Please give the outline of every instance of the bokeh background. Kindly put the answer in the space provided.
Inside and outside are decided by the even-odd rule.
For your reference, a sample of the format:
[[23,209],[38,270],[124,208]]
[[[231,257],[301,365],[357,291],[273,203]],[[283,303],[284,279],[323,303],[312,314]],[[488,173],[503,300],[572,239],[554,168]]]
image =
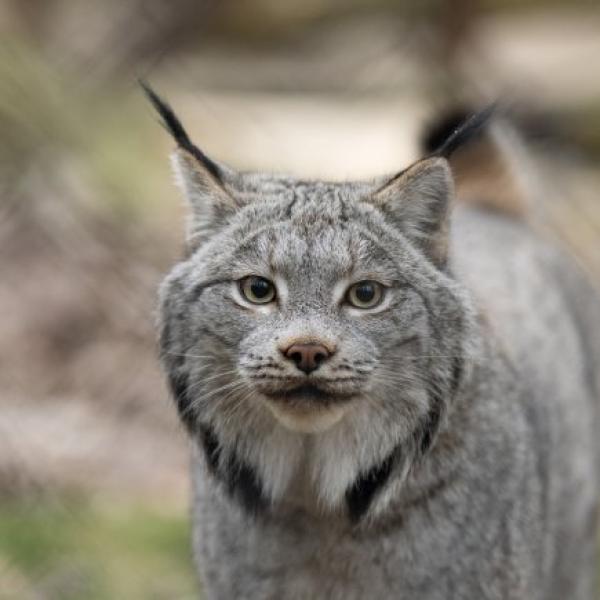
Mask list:
[[533,186],[539,223],[571,248],[600,282],[600,8],[596,2],[515,0],[254,0],[102,0],[2,0],[0,14],[0,600],[184,599],[198,597],[188,542],[187,441],[177,422],[157,363],[154,326],[156,288],[163,274],[181,253],[183,205],[172,184],[167,157],[171,144],[135,83],[142,75],[173,104],[197,144],[212,156],[237,168],[290,172],[304,177],[358,177],[399,170],[418,155],[419,132],[432,115],[462,102],[480,105],[497,96],[508,101],[533,157],[522,167]]

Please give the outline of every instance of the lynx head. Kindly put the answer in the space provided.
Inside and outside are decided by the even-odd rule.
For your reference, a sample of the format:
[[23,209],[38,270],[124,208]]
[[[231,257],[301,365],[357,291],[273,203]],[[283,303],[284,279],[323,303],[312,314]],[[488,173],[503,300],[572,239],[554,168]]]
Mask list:
[[175,266],[161,287],[161,356],[182,421],[205,450],[207,468],[229,495],[251,510],[285,500],[298,477],[322,510],[346,510],[353,519],[362,516],[390,480],[401,480],[415,460],[429,451],[461,376],[465,342],[466,310],[461,293],[447,273],[448,206],[452,195],[452,178],[446,159],[438,155],[420,161],[396,175],[371,182],[331,183],[257,174],[239,174],[211,160],[192,144],[169,107],[148,91],[179,146],[173,158],[177,179],[191,208],[186,258]]

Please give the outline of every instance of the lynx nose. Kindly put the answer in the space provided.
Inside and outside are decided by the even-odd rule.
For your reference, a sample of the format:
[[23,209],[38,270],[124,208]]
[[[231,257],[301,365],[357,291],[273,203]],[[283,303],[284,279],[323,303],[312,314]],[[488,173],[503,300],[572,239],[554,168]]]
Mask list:
[[284,356],[295,363],[296,367],[307,375],[316,370],[333,354],[324,346],[320,344],[308,343],[297,343],[290,346],[283,351]]

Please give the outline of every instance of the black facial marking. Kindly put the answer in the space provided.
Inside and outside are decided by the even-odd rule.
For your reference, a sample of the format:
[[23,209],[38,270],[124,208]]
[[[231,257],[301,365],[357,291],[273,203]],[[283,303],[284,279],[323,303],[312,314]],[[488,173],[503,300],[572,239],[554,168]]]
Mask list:
[[[422,457],[430,448],[439,428],[444,408],[444,401],[438,384],[434,388],[435,391],[430,391],[430,408],[415,434],[415,437]],[[449,388],[451,397],[455,395],[461,382],[464,367],[462,358],[458,356],[453,359],[452,374]]]
[[251,467],[241,461],[234,454],[229,458],[226,483],[228,492],[231,496],[240,502],[242,506],[249,514],[254,515],[258,514],[266,508],[267,502],[262,490],[262,484],[258,475]]
[[238,458],[235,452],[231,453],[227,461],[221,461],[222,448],[214,429],[203,423],[200,427],[200,441],[206,458],[206,462],[210,473],[217,479],[223,483],[228,496],[240,503],[245,511],[254,516],[263,511],[267,505],[267,500],[263,493],[262,482],[253,468]]
[[179,416],[189,432],[194,432],[196,423],[196,414],[191,408],[191,400],[188,394],[188,377],[186,373],[176,373],[174,372],[169,375],[169,385],[178,410]]
[[343,200],[339,198],[339,205],[340,209],[339,216],[339,221],[343,228],[348,221],[349,221],[351,212],[350,211],[347,203]]
[[420,338],[418,334],[414,334],[398,340],[393,343],[389,348],[392,349],[396,349],[403,346],[411,344],[411,343],[419,341]]
[[219,460],[221,451],[219,443],[214,431],[210,426],[202,425],[200,429],[201,440],[210,472],[215,476],[218,472]]
[[374,498],[386,483],[390,475],[400,449],[396,448],[384,461],[358,477],[352,486],[347,490],[345,494],[349,517],[353,523],[357,523],[364,515],[368,510]]
[[193,432],[195,427],[195,415],[191,409],[190,411],[191,403],[188,393],[189,380],[188,375],[184,368],[185,361],[184,352],[174,352],[171,350],[172,346],[172,332],[169,323],[166,321],[162,328],[159,341],[161,357],[168,371],[168,381],[169,387],[177,408],[181,420],[189,432]]
[[189,294],[188,298],[189,302],[193,303],[198,301],[205,290],[213,286],[230,282],[230,279],[214,279],[216,280],[205,281],[201,282],[194,286]]
[[440,424],[442,413],[443,401],[437,392],[430,395],[430,407],[426,415],[421,424],[417,429],[415,436],[418,446],[421,457],[430,449]]
[[199,329],[199,332],[208,336],[216,340],[225,347],[229,348],[233,347],[233,344],[219,334],[215,332],[207,327],[203,327]]
[[286,218],[291,218],[293,209],[298,199],[298,195],[296,193],[293,198],[288,205],[286,209]]
[[464,370],[463,360],[460,356],[456,356],[454,360],[452,375],[452,384],[451,388],[452,394],[456,393],[461,382],[463,370]]

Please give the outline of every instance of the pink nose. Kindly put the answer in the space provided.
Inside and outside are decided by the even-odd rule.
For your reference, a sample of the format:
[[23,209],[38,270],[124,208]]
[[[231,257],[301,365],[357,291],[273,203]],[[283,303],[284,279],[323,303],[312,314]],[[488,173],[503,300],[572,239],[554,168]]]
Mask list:
[[283,351],[284,356],[295,363],[296,367],[307,375],[316,370],[333,354],[324,346],[320,344],[310,343],[295,343]]

